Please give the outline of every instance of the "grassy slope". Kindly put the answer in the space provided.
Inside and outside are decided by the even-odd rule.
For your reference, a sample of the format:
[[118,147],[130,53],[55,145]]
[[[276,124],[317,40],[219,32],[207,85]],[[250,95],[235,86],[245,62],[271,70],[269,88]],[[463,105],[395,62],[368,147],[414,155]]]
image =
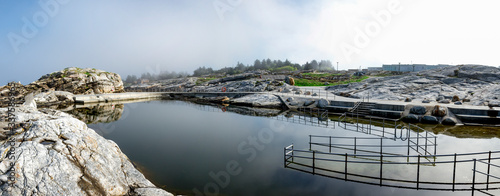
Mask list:
[[[324,83],[319,81],[306,79],[294,79],[295,81],[295,85],[298,86],[325,86]],[[331,83],[328,85],[326,86],[333,86],[341,84],[345,84],[357,82],[360,82],[364,80],[370,78],[367,76],[362,76],[360,77],[352,78],[349,80],[339,82]]]

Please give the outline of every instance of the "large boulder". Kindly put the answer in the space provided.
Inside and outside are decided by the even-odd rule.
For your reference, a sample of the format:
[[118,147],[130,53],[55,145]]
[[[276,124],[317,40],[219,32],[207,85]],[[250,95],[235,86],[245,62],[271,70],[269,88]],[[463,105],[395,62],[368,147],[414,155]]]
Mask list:
[[418,123],[419,121],[419,116],[414,114],[410,114],[408,115],[403,117],[402,120],[407,123]]
[[288,76],[285,77],[285,82],[288,84],[293,86],[294,84],[295,86],[295,82],[293,78]]
[[310,100],[306,100],[303,105],[305,106],[309,106],[315,103],[315,100],[309,99]]
[[317,106],[317,107],[321,108],[325,108],[330,105],[329,101],[325,99],[320,99],[319,101],[318,99]]
[[421,118],[421,122],[423,123],[430,124],[438,124],[439,122],[439,120],[434,116],[424,116]]
[[[30,107],[23,106],[15,108],[16,122],[24,124],[24,129],[16,129],[17,134],[11,136],[12,140],[17,141],[15,145],[16,155],[13,159],[5,159],[0,164],[1,176],[10,175],[9,170],[15,170],[14,176],[16,183],[7,190],[8,184],[4,182],[0,188],[0,195],[125,195],[147,193],[155,193],[155,195],[173,195],[167,192],[157,188],[138,171],[127,157],[113,141],[103,138],[83,122],[72,117],[68,114],[46,108],[42,112]],[[7,152],[12,147],[6,142],[2,142],[0,152]],[[5,113],[5,110],[0,110],[0,113]]]
[[49,91],[47,92],[43,92],[36,95],[34,97],[35,102],[39,104],[44,104],[63,103],[69,103],[74,102],[74,96],[72,93],[63,91]]
[[449,99],[442,99],[444,100],[440,100],[439,103],[448,104],[451,102]]
[[446,108],[439,105],[436,105],[432,111],[432,115],[434,116],[441,117],[445,116],[447,114],[447,110]]
[[446,119],[445,117],[441,123],[444,125],[455,125],[457,124],[457,120],[455,118],[451,117],[446,117]]
[[422,106],[415,106],[411,108],[410,111],[411,114],[423,115],[424,114],[427,112],[426,108]]

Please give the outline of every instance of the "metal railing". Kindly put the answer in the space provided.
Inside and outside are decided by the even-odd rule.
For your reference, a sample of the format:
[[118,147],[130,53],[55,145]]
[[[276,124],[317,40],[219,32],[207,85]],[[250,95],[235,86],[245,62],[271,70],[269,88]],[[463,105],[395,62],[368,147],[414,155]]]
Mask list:
[[[399,119],[391,119],[387,118],[363,115],[356,113],[346,112],[340,116],[338,121],[338,125],[346,130],[365,133],[366,134],[378,136],[378,137],[397,138],[397,132],[398,128],[404,129],[399,125]],[[348,115],[350,117],[348,120]]]
[[[500,181],[500,177],[496,175],[491,174],[491,168],[493,165],[493,168],[500,169],[500,165],[492,164],[491,161],[491,151],[489,154],[488,162],[481,160],[474,159],[474,163],[472,171],[473,171],[472,185],[471,190],[472,188],[472,195],[474,195],[474,192],[477,191],[487,195],[494,195],[486,191],[488,191],[492,189],[489,187],[490,183],[490,178],[493,178]],[[484,188],[477,188],[478,185],[480,185],[480,184],[476,185],[476,180],[477,174],[485,175],[486,179],[486,183],[484,184]],[[478,163],[481,163],[487,166],[487,171],[485,172],[478,169],[479,168]]]
[[304,114],[298,113],[294,113],[292,112],[287,115],[281,115],[270,117],[272,119],[297,124],[326,128],[335,128],[335,122],[333,122],[327,117],[322,117],[321,118],[322,114],[320,111],[320,117],[312,115],[314,114],[305,115],[308,113],[302,113]]
[[[398,188],[447,191],[496,190],[500,189],[500,181],[484,180],[479,182],[477,178],[468,177],[463,173],[459,173],[457,168],[470,168],[470,164],[479,161],[485,161],[500,160],[500,151],[456,154],[430,155],[415,155],[367,154],[332,153],[326,152],[294,149],[293,144],[284,149],[284,167],[304,172],[342,180],[374,185]],[[360,167],[365,167],[374,168],[375,165],[378,171],[370,170],[372,174],[360,173]],[[403,169],[403,173],[395,171],[398,175],[390,176],[386,176],[391,170]],[[437,158],[434,162],[430,163],[422,162],[422,158],[432,159]],[[437,176],[433,173],[437,169],[444,174]],[[484,186],[488,185],[488,188],[477,188],[478,185]],[[456,177],[460,174],[460,178]]]
[[[406,141],[396,141],[391,138],[357,137],[322,136],[316,135],[309,135],[309,150],[323,150],[312,148],[315,146],[328,148],[327,152],[332,152],[332,148],[335,150],[343,150],[347,152],[353,152],[354,155],[360,152],[384,155],[382,154],[401,155],[411,155],[412,150],[418,154],[423,155],[436,155],[437,144],[434,136],[430,138],[424,137],[419,137],[420,133],[416,133],[416,136],[410,136],[410,132],[408,132],[408,136]],[[428,149],[435,149],[429,153]],[[422,140],[425,142],[418,142]]]
[[363,102],[356,102],[354,106],[350,109],[349,108],[349,112],[351,112],[351,114],[354,110],[355,112],[361,104]]

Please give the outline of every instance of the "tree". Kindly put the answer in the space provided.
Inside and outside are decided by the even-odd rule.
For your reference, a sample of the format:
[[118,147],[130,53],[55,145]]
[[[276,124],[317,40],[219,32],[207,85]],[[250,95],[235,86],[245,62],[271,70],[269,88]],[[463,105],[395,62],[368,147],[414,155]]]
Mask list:
[[287,58],[283,64],[283,66],[287,66],[291,65],[291,63]]
[[296,64],[291,65],[296,68],[298,70],[302,70],[303,68],[300,64],[296,63]]
[[319,65],[317,61],[316,60],[312,60],[314,61],[311,61],[311,66],[313,70],[319,70]]
[[278,68],[284,66],[284,63],[280,60],[278,60],[276,66]]
[[134,75],[127,75],[125,82],[128,83],[135,83],[133,82],[137,81],[137,77]]
[[212,68],[207,68],[204,66],[202,67],[200,67],[193,72],[193,76],[199,76],[211,74],[214,72]]
[[321,60],[319,64],[319,70],[333,70],[333,66],[331,62],[332,61],[326,60]]
[[236,70],[242,72],[246,71],[246,66],[243,64],[239,62],[238,61],[236,68]]
[[305,63],[303,67],[305,67],[302,69],[307,70],[311,70],[312,69],[312,65],[308,62],[306,62],[306,65]]

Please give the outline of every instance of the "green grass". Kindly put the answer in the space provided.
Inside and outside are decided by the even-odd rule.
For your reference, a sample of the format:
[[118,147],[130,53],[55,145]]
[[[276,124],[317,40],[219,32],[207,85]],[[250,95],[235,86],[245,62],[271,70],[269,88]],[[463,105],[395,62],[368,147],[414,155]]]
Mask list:
[[[295,86],[325,86],[323,82],[313,80],[305,79],[294,79],[295,83]],[[367,76],[360,76],[362,77],[357,78],[359,77],[349,79],[349,80],[332,83],[326,86],[333,86],[343,84],[353,83],[356,82],[360,82],[364,80],[370,78]]]
[[199,85],[206,82],[217,79],[219,78],[214,78],[208,77],[210,78],[198,78],[196,82],[196,85]]
[[304,73],[301,75],[308,76],[315,78],[327,77],[329,76],[342,75],[340,74],[323,73],[321,74],[312,73]]
[[284,67],[274,68],[276,69],[271,69],[272,72],[276,72],[287,71],[296,71],[297,69],[297,68],[290,66],[282,66]]

